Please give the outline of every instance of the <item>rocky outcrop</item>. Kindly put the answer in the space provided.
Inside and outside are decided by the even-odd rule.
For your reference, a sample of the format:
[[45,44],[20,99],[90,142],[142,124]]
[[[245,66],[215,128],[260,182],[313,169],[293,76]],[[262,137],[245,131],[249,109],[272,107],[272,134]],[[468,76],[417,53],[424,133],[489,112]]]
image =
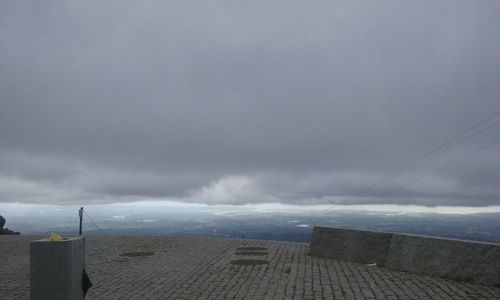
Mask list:
[[13,231],[8,229],[9,228],[4,228],[6,221],[6,219],[2,216],[0,214],[0,235],[18,235],[21,233]]

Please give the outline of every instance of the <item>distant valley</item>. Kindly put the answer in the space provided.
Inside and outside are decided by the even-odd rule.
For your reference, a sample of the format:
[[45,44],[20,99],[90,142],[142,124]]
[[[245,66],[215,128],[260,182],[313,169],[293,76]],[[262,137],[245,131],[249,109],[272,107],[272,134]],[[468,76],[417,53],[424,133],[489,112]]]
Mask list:
[[[289,212],[285,210],[259,210],[242,207],[218,207],[204,206],[200,207],[164,206],[160,209],[156,207],[123,205],[117,205],[110,207],[91,206],[86,210],[83,227],[86,235],[144,235],[199,236],[219,238],[258,239],[297,242],[309,242],[313,227],[317,225],[332,227],[338,227],[428,235],[470,240],[500,243],[500,213],[456,214],[385,212],[334,210],[322,211],[296,210]],[[62,207],[52,206],[40,208],[7,209],[4,213],[8,221],[7,226],[24,234],[35,234],[45,235],[53,231],[68,235],[76,235],[78,230],[77,207]]]

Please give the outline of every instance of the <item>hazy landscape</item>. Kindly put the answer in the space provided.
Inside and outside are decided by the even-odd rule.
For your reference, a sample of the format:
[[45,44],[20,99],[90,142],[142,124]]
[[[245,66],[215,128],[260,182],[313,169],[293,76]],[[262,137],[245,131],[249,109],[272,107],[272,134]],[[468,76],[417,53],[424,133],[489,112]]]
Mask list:
[[[177,203],[125,204],[95,205],[85,208],[84,223],[84,234],[89,235],[148,235],[201,236],[223,238],[238,238],[305,242],[309,242],[313,226],[339,227],[429,235],[462,239],[500,243],[500,212],[492,212],[464,213],[464,208],[436,208],[393,206],[372,207],[354,206],[308,207],[276,205],[238,206],[227,206],[189,205]],[[6,205],[3,212],[8,218],[8,227],[25,234],[48,234],[53,231],[68,235],[75,235],[78,231],[78,207],[72,206],[24,205]]]

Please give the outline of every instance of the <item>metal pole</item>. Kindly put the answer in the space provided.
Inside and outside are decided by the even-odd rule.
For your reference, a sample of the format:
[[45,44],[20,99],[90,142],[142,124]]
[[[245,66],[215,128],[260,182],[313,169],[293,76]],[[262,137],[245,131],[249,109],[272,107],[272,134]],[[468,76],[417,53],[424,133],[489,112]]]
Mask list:
[[79,235],[82,235],[82,228],[83,212],[83,208],[82,206],[79,210],[79,220],[80,218],[79,227]]

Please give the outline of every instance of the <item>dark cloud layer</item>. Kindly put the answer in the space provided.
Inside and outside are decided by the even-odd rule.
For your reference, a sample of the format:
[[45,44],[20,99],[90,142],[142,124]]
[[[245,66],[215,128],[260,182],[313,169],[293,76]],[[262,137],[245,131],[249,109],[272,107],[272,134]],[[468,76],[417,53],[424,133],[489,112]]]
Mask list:
[[[379,203],[469,205],[500,204],[500,145],[493,145],[471,156],[466,155],[499,138],[497,125],[412,170],[354,197],[360,191],[394,173],[398,169],[500,109],[500,5],[498,1],[426,1],[422,2],[394,1],[355,3],[348,1],[273,1],[189,3],[185,1],[91,1],[79,2],[47,1],[13,1],[0,3],[0,202],[72,203],[127,201],[150,198],[212,203],[252,203],[275,202],[302,204],[337,203]],[[406,184],[464,156],[468,158],[403,188]],[[498,114],[473,133],[499,120]]]

